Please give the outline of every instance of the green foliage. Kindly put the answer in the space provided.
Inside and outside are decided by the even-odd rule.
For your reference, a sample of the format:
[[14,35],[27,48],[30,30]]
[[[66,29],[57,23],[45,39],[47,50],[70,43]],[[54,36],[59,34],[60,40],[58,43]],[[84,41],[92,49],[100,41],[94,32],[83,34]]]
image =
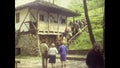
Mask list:
[[75,41],[74,39],[74,42],[70,45],[69,49],[72,50],[77,50],[90,49],[92,47],[91,43],[87,29],[83,32],[82,33]]
[[[83,0],[71,0],[71,5],[69,7],[70,9],[76,12],[83,13],[84,11],[84,9]],[[87,3],[88,10],[93,10],[97,8],[104,7],[104,0],[88,0]]]
[[[75,40],[74,41],[70,46],[69,49],[72,50],[77,50],[90,49],[92,48],[92,46],[89,35],[87,27],[86,30],[82,32],[80,36]],[[101,42],[99,43],[103,44],[103,29],[102,28],[98,28],[100,27],[99,24],[97,28],[97,25],[96,28],[93,29],[93,33],[96,41]]]
[[89,0],[91,1],[87,1],[88,10],[91,10],[105,6],[104,5],[104,0]]
[[84,12],[83,5],[83,4],[82,0],[71,0],[71,2],[69,6],[69,8],[73,11],[81,13]]
[[94,36],[96,40],[97,41],[101,43],[102,45],[103,43],[103,38],[104,40],[103,35],[103,29],[94,29],[93,32]]
[[[88,11],[89,17],[91,22],[96,22],[97,20],[101,20],[102,22],[101,18],[102,20],[104,12],[104,7],[102,7],[92,10]],[[85,19],[85,14],[83,13],[81,13],[80,19]]]
[[[103,29],[102,25],[103,21],[104,7],[100,7],[102,8],[98,8],[93,10],[88,11],[89,16],[92,28],[95,39],[97,41],[101,43],[102,46],[103,44],[103,38],[104,40],[103,35]],[[89,35],[87,28],[86,29],[86,30],[82,32],[82,34],[70,45],[69,49],[74,50],[90,49],[92,48],[92,46]],[[84,19],[85,19],[84,13],[82,13],[82,15],[78,18],[75,19],[81,19],[79,20]]]

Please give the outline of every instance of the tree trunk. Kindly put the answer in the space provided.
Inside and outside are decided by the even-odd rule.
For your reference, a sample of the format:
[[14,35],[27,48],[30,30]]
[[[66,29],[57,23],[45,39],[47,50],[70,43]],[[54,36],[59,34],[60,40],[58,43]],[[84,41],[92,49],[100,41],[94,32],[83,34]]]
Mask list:
[[54,4],[54,0],[53,0],[53,4]]
[[105,14],[104,12],[103,21],[103,52],[105,52],[105,43],[104,45],[105,41]]
[[89,18],[88,13],[87,5],[86,0],[83,0],[84,8],[85,15],[88,27],[88,30],[91,42],[92,42],[92,46],[95,42],[95,39],[93,34],[92,29]]

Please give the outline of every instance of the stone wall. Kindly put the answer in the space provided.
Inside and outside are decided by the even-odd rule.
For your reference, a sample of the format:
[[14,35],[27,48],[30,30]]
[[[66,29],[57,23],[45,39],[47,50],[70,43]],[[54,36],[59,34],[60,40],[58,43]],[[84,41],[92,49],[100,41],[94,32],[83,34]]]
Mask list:
[[[26,55],[29,56],[27,55],[31,56],[35,56],[39,55],[39,51],[37,39],[36,35],[30,34],[20,34],[20,37],[17,45],[16,46],[15,52],[20,53],[20,55],[24,56]],[[41,44],[41,40],[46,40],[46,41],[48,45],[48,47],[49,47],[51,43],[55,43],[56,35],[39,35],[39,39]],[[20,50],[18,49],[16,48],[20,48]],[[18,50],[21,52],[16,51]]]
[[19,47],[21,52],[20,51],[20,55],[30,55],[34,56],[39,55],[37,43],[37,39],[35,35],[29,34],[21,34],[19,40],[18,45],[15,46],[18,47]]

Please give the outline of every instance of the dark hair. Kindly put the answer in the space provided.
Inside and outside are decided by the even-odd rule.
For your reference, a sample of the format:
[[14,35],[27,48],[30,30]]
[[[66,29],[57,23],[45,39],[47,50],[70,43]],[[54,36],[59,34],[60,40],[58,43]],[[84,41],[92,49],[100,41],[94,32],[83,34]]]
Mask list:
[[100,44],[96,42],[95,42],[93,47],[95,48],[100,47]]

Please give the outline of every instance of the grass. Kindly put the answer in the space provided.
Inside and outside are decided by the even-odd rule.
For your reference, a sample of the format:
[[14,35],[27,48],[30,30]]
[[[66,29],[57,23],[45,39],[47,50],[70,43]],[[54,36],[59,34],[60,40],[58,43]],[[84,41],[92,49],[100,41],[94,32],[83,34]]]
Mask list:
[[[89,35],[87,28],[83,33],[82,31],[82,34],[70,45],[69,49],[72,50],[78,50],[91,49],[92,47],[92,46]],[[101,28],[99,29],[93,29],[93,33],[96,41],[98,41],[102,46],[103,44],[103,38],[104,40],[103,35],[103,29]]]
[[92,47],[91,43],[89,39],[90,39],[89,36],[88,32],[86,31],[84,31],[74,42],[70,45],[69,49],[72,50],[77,50],[90,49]]

